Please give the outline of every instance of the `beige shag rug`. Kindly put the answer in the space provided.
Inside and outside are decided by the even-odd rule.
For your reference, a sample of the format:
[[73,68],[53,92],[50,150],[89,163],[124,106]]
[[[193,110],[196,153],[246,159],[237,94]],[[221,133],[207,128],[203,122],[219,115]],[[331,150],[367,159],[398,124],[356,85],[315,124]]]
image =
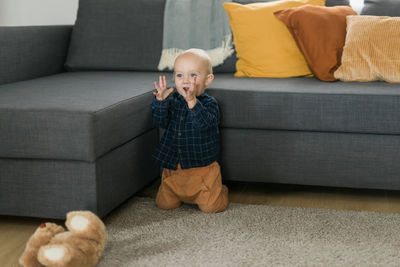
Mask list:
[[204,214],[193,205],[184,205],[177,209],[170,211],[159,210],[156,206],[153,199],[134,197],[105,219],[108,233],[108,242],[99,265],[103,267],[146,266],[400,266],[400,214],[287,207],[239,204],[231,203],[227,211],[216,214]]

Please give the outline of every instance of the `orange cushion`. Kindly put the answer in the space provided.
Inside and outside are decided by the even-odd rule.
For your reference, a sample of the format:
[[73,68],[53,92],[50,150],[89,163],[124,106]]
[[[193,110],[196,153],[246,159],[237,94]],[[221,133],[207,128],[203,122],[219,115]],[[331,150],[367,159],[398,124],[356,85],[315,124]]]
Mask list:
[[321,6],[306,5],[300,7],[292,8],[275,12],[275,16],[285,23],[303,54],[312,72],[319,79],[325,81],[335,81],[333,74],[335,70],[339,67],[346,34],[346,16],[358,14],[350,7],[346,6],[323,7]]
[[283,0],[279,1],[254,3],[245,5],[234,3],[224,3],[224,8],[228,14],[233,35],[234,42],[238,60],[236,65],[237,71],[234,76],[263,77],[288,77],[310,75],[311,72],[302,54],[286,26],[278,19],[274,16],[274,12],[280,10],[307,4],[325,5],[325,0]]
[[342,60],[342,65],[338,68],[334,74],[335,77],[343,81],[368,81],[381,80],[389,82],[400,83],[400,17],[374,16],[347,16],[347,30],[346,39],[343,51]]

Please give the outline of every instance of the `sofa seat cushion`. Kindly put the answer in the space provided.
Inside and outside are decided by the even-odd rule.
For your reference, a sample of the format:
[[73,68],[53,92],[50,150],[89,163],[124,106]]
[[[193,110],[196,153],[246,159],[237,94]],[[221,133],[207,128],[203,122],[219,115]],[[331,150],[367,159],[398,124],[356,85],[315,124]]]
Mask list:
[[155,73],[125,72],[77,72],[73,73],[65,73],[32,80],[4,85],[0,86],[0,158],[55,159],[93,161],[100,156],[146,132],[153,128],[150,113],[150,105],[152,98],[153,80],[159,76]]
[[221,113],[221,127],[236,128],[265,129],[334,132],[370,133],[383,134],[400,134],[400,85],[382,82],[356,83],[335,82],[331,83],[323,82],[315,78],[308,78],[304,77],[280,79],[276,78],[237,78],[230,74],[217,74],[214,81],[207,92],[218,100]]

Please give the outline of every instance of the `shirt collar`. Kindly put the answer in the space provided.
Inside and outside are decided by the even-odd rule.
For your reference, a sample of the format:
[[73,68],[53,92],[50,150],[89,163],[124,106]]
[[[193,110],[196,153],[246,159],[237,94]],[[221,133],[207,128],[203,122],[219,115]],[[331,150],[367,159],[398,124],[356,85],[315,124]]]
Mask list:
[[[186,102],[183,96],[181,95],[177,92],[175,92],[176,97],[180,100]],[[202,99],[206,97],[207,95],[205,92],[201,94],[202,95],[197,96],[197,98]]]

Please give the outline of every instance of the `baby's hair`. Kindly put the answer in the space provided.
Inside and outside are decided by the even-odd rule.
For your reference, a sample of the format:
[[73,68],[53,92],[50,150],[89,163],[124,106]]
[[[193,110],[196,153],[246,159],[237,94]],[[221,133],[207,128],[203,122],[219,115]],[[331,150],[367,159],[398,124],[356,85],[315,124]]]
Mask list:
[[209,73],[207,74],[212,74],[213,72],[212,66],[211,59],[207,53],[202,49],[195,48],[191,48],[191,49],[186,50],[181,53],[177,56],[175,60],[180,56],[188,53],[193,54],[200,57],[201,58],[205,61],[205,64],[207,64],[207,68]]

